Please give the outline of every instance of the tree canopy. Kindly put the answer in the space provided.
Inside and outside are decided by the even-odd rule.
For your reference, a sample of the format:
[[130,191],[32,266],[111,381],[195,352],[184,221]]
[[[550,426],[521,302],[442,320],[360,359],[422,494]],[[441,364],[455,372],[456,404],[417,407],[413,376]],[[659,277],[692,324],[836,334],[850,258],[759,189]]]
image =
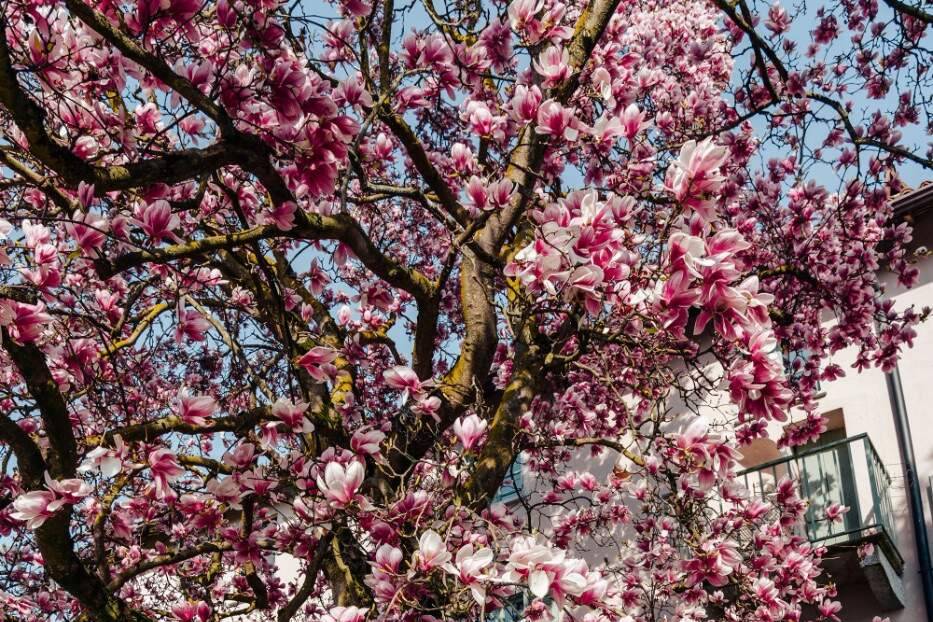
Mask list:
[[[805,417],[774,440],[789,446],[813,440],[825,427],[814,401],[815,387],[849,372],[830,358],[845,347],[857,350],[856,368],[892,367],[928,310],[894,307],[882,288],[881,269],[912,285],[911,229],[891,212],[904,169],[930,171],[929,12],[912,0],[845,0],[813,6],[738,0],[453,0],[289,2],[262,0],[6,0],[0,11],[0,605],[7,619],[119,622],[254,620],[337,622],[475,620],[508,606],[530,620],[626,621],[798,620],[805,605],[820,619],[838,619],[834,588],[819,568],[824,551],[794,530],[808,506],[790,479],[758,499],[734,479],[743,446],[778,430],[795,404]],[[520,469],[525,483],[507,504],[496,493]],[[788,374],[779,353],[805,351]]]

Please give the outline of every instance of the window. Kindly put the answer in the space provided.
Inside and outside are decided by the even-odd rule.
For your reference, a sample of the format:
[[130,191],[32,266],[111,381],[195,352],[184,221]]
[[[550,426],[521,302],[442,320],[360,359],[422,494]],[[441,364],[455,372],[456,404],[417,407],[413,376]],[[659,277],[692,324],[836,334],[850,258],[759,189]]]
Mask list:
[[[809,375],[806,366],[812,355],[810,351],[805,349],[789,351],[783,352],[783,361],[785,372],[789,380],[795,383],[799,383],[802,378]],[[818,379],[814,381],[814,391],[820,391],[820,383]]]
[[[486,618],[486,622],[518,622],[523,620],[523,614],[525,610],[533,601],[533,597],[525,590],[521,590],[504,601],[503,606],[487,614]],[[548,606],[551,615],[551,619],[555,620],[559,619],[560,610],[557,604],[550,596],[546,596],[541,600]]]
[[493,503],[507,503],[518,500],[522,491],[523,479],[522,466],[523,462],[520,453],[513,461],[498,491],[493,499]]
[[[807,365],[813,354],[808,349],[800,349],[792,350],[782,347],[776,347],[770,354],[771,358],[776,361],[780,360],[784,370],[785,374],[789,381],[795,384],[799,384],[802,379],[811,375],[811,372],[807,369]],[[820,392],[820,381],[814,377],[813,382],[813,388],[814,392]]]
[[505,600],[503,606],[489,613],[486,618],[486,622],[518,622],[521,618],[524,610],[528,603],[523,590]]

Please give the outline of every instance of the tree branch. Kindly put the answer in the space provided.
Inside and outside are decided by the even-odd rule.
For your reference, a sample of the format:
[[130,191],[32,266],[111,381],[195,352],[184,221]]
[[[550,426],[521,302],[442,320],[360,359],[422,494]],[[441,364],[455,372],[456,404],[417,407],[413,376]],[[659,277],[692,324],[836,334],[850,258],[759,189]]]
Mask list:
[[277,622],[289,622],[305,603],[313,591],[326,554],[330,547],[333,532],[329,532],[319,540],[313,556],[306,569],[304,578],[300,587],[293,597],[278,611]]
[[919,7],[908,4],[899,0],[883,0],[888,6],[897,11],[922,21],[927,24],[933,24],[933,15],[924,11]]
[[207,237],[157,249],[135,251],[118,257],[112,261],[98,260],[96,264],[98,275],[103,279],[147,263],[163,264],[176,260],[205,255],[212,251],[231,249],[264,239],[285,238],[314,241],[333,240],[344,242],[368,269],[391,285],[407,291],[418,300],[429,300],[433,294],[433,286],[430,280],[417,270],[403,267],[379,250],[363,230],[357,221],[347,214],[328,216],[301,212],[305,215],[292,229],[285,231],[273,225],[264,225],[228,234]]

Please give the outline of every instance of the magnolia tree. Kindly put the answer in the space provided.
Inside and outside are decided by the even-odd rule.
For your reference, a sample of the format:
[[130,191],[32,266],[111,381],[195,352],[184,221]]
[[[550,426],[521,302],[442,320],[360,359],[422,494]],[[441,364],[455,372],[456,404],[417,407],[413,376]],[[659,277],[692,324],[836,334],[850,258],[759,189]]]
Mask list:
[[[913,0],[842,0],[822,8],[771,6],[751,0],[592,0],[283,2],[272,0],[6,0],[0,9],[0,329],[0,604],[5,620],[80,620],[104,622],[258,620],[480,620],[496,611],[533,620],[839,620],[834,585],[819,569],[823,551],[794,530],[808,506],[790,479],[762,499],[748,494],[733,478],[743,445],[766,436],[798,403],[806,417],[779,442],[805,443],[824,429],[813,403],[815,385],[846,373],[829,356],[846,346],[857,350],[856,367],[891,368],[924,312],[892,308],[876,276],[883,265],[909,286],[917,274],[906,251],[910,229],[893,221],[888,196],[901,189],[898,167],[931,168],[924,146],[931,100],[924,35],[933,17]],[[519,455],[527,484],[508,506],[494,499]],[[807,349],[790,378],[774,352]],[[720,417],[700,418],[715,391],[729,396]]]

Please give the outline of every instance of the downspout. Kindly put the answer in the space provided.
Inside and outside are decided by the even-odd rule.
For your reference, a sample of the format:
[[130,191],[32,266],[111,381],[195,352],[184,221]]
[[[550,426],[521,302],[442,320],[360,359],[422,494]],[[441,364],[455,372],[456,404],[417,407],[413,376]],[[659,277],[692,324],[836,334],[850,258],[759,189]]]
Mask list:
[[913,528],[923,591],[927,622],[933,622],[933,564],[931,558],[920,484],[917,472],[910,426],[908,418],[899,369],[895,363],[894,369],[886,375],[887,388],[894,417],[896,434],[903,465],[906,488]]

